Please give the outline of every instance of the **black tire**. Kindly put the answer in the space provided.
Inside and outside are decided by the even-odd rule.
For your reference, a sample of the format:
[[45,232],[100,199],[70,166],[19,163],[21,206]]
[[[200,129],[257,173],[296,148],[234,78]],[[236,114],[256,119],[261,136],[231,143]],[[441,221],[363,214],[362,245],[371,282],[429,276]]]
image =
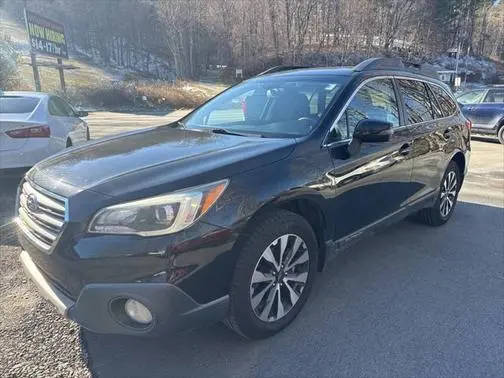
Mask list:
[[[423,209],[419,211],[418,216],[419,220],[424,223],[431,226],[440,226],[446,223],[452,215],[457,203],[458,195],[461,185],[461,179],[462,179],[459,167],[454,161],[451,161],[448,166],[442,179],[440,185],[440,191],[437,197],[436,201],[432,207]],[[452,171],[455,175],[456,181],[455,194],[453,198],[452,197],[453,203],[447,214],[443,214],[441,209],[443,196],[443,186]]]
[[498,137],[499,142],[504,145],[504,125],[502,125],[498,131],[497,135]]
[[[315,234],[309,223],[302,217],[294,213],[283,210],[273,210],[262,215],[253,221],[242,240],[237,245],[240,251],[233,277],[230,292],[230,308],[228,317],[225,322],[229,327],[240,335],[248,339],[259,339],[269,337],[280,331],[292,322],[305,304],[310,292],[317,270],[318,246]],[[260,264],[269,263],[263,259],[263,253],[275,241],[280,237],[288,234],[285,253],[292,253],[294,243],[300,238],[304,242],[290,261],[301,260],[301,253],[306,259],[306,248],[309,256],[308,262],[296,266],[302,267],[308,274],[304,285],[299,294],[299,286],[296,286],[297,302],[292,302],[289,291],[294,284],[280,283],[275,284],[265,293],[270,293],[278,289],[278,296],[288,301],[282,300],[282,312],[286,303],[290,307],[282,317],[278,317],[279,311],[277,297],[275,293],[271,301],[277,305],[270,305],[271,309],[276,308],[277,321],[271,315],[273,310],[268,310],[266,316],[268,320],[264,321],[255,313],[262,306],[263,315],[268,304],[269,294],[264,295],[254,310],[252,303],[252,291],[256,291],[258,284],[252,284],[252,276]],[[288,274],[287,269],[282,268],[282,274]],[[280,280],[276,275],[274,280]],[[272,249],[278,248],[274,244]],[[279,252],[275,252],[277,257]],[[288,257],[283,261],[288,261]]]

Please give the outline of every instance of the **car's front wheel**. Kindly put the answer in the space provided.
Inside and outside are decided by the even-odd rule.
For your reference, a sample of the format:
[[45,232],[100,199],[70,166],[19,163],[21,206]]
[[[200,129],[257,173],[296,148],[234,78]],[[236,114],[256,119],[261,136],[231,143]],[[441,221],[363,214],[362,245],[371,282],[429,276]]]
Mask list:
[[497,134],[499,142],[504,145],[504,125],[502,125],[498,131],[498,134]]
[[423,209],[418,214],[421,220],[425,223],[432,226],[439,226],[447,222],[451,216],[457,203],[458,195],[461,184],[461,174],[458,165],[453,161],[451,161],[446,170],[441,182],[438,196],[433,206],[429,208]]
[[268,337],[280,331],[293,321],[307,300],[317,269],[318,250],[316,237],[309,223],[302,217],[294,213],[283,210],[277,210],[258,217],[247,231],[246,236],[239,243],[240,253],[235,270],[230,293],[230,312],[226,323],[238,333],[246,338],[255,339]]

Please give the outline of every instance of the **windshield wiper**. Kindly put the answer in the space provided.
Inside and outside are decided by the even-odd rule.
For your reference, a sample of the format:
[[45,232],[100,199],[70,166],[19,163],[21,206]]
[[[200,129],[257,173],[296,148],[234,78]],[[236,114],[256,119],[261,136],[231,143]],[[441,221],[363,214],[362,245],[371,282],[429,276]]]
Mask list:
[[243,136],[248,136],[259,137],[263,138],[264,136],[260,134],[250,133],[239,133],[225,129],[221,128],[215,128],[211,130],[213,131],[211,132],[218,134],[230,135]]

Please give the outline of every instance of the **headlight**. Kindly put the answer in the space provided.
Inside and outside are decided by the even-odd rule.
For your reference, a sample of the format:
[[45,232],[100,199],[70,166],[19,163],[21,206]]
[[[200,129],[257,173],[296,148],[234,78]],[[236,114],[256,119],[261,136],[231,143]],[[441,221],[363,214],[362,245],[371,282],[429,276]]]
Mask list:
[[107,234],[135,234],[143,236],[152,236],[173,233],[189,227],[211,208],[227,187],[228,180],[222,180],[217,182],[196,187],[186,189],[168,194],[115,205],[101,209],[93,218],[89,226],[89,232]]

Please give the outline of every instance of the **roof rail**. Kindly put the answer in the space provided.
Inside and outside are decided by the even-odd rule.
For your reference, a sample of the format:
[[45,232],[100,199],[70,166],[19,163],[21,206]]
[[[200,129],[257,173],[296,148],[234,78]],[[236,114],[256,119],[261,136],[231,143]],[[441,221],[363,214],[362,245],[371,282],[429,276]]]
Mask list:
[[363,72],[361,71],[384,70],[405,70],[405,67],[400,58],[370,58],[360,63],[354,67],[354,71]]
[[286,66],[278,65],[280,66],[275,66],[264,71],[256,75],[257,76],[261,76],[267,74],[279,72],[296,69],[311,68],[308,66]]

